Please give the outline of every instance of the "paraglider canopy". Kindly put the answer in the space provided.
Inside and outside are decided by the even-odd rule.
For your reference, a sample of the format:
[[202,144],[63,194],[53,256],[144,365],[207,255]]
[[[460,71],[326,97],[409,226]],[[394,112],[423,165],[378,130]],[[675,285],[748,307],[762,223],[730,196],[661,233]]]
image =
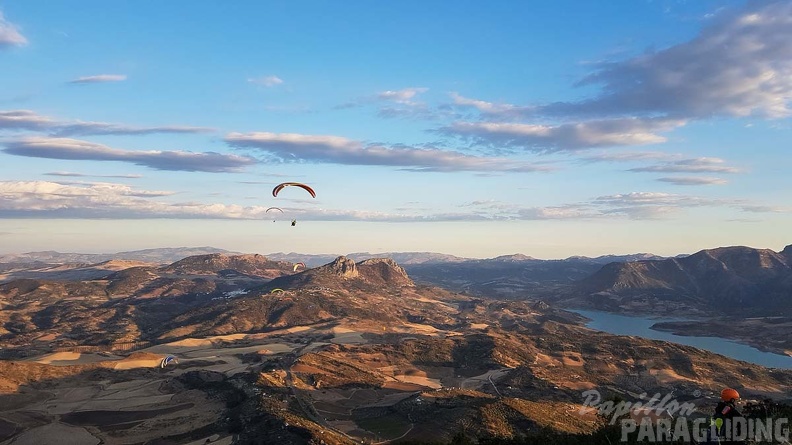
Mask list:
[[172,363],[178,364],[178,361],[175,356],[171,355],[169,355],[161,361],[161,368],[165,368],[169,363],[174,362]]
[[[272,210],[276,210],[282,212],[280,213],[284,213],[284,212],[281,208],[275,207],[270,207],[265,210],[265,213],[267,213]],[[273,222],[275,222],[275,219],[273,219]]]
[[286,182],[278,185],[273,189],[272,193],[274,197],[277,197],[279,192],[285,187],[294,186],[302,188],[308,192],[314,199],[316,196],[316,194],[312,188],[307,185],[302,183],[292,182]]
[[301,265],[304,270],[306,267],[306,265],[304,263],[300,262],[299,262],[295,264],[293,268],[293,271],[296,272]]

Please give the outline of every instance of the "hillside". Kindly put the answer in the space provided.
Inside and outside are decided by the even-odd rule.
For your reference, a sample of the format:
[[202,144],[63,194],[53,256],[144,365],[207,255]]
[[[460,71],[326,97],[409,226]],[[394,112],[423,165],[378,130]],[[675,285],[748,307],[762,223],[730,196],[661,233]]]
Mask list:
[[591,276],[579,281],[576,288],[580,295],[564,303],[610,310],[654,311],[664,306],[669,312],[687,309],[703,314],[713,314],[751,316],[770,315],[792,315],[792,245],[779,252],[769,250],[737,246],[705,250],[683,258],[677,258],[608,264]]

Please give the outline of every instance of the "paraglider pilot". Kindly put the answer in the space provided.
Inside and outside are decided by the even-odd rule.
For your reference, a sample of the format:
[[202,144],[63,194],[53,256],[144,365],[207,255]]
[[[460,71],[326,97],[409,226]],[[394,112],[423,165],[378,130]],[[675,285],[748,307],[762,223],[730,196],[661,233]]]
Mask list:
[[746,443],[744,441],[736,440],[723,440],[730,439],[734,433],[739,434],[734,427],[733,422],[737,419],[743,417],[737,409],[735,405],[740,399],[740,394],[734,389],[730,388],[726,388],[721,391],[721,401],[717,404],[714,415],[711,420],[710,436],[706,443],[731,444],[737,445]]

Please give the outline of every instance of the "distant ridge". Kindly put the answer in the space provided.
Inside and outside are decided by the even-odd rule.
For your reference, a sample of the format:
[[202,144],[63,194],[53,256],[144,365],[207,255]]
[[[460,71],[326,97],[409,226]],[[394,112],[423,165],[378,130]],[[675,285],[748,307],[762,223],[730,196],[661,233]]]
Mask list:
[[[622,262],[648,260],[662,260],[667,258],[649,253],[636,253],[638,254],[614,255],[604,255],[596,257],[576,256],[569,257],[565,260],[576,260],[587,261],[604,264],[612,262]],[[683,257],[688,255],[683,254],[676,257]]]
[[703,250],[686,257],[660,260],[646,260],[607,264],[597,272],[577,283],[582,295],[577,299],[580,303],[593,304],[614,309],[628,304],[634,306],[641,300],[645,306],[659,305],[695,307],[710,313],[783,315],[792,313],[792,246],[787,246],[779,252],[742,246],[733,246]]
[[29,253],[0,255],[0,263],[32,263],[36,262],[51,263],[77,263],[94,264],[114,260],[120,260],[137,261],[160,264],[169,264],[190,256],[220,253],[225,254],[238,254],[240,253],[212,247],[178,247],[176,248],[159,248],[104,254],[64,253],[53,251],[27,252]]
[[[353,258],[357,261],[374,258],[389,258],[402,265],[409,265],[445,263],[480,262],[496,261],[501,262],[543,261],[582,261],[601,264],[618,261],[632,261],[666,258],[649,253],[642,253],[619,255],[605,255],[596,257],[572,256],[563,260],[545,260],[519,253],[503,255],[486,259],[470,258],[435,252],[385,252],[381,253],[355,252],[344,255],[335,253],[323,254],[308,254],[296,252],[264,254],[271,261],[304,262],[309,268],[326,264],[341,256]],[[42,251],[6,254],[0,254],[0,263],[33,263],[37,262],[50,264],[63,263],[78,264],[95,264],[113,260],[138,261],[157,264],[169,264],[191,256],[214,254],[238,255],[244,253],[207,246],[202,247],[189,247],[159,248],[98,254],[50,251]],[[257,252],[245,252],[253,255]]]
[[[339,256],[344,256],[361,260],[373,258],[389,258],[401,265],[407,266],[449,263],[461,263],[470,262],[474,263],[499,262],[517,263],[522,262],[544,262],[575,261],[596,264],[606,264],[612,262],[658,259],[665,259],[665,257],[649,253],[642,253],[619,255],[605,255],[596,257],[574,256],[559,260],[551,260],[541,259],[519,253],[504,255],[485,259],[461,257],[453,255],[433,252],[390,252],[378,253],[360,252],[343,255],[335,254],[305,254],[294,252],[286,253],[279,252],[266,255],[268,259],[279,261],[302,262],[311,267],[316,267],[332,261]],[[677,257],[687,256],[683,254]]]
[[452,263],[472,260],[473,259],[446,254],[430,252],[394,252],[376,253],[362,252],[350,253],[345,255],[333,254],[305,254],[293,252],[288,253],[278,252],[265,255],[270,259],[278,261],[286,261],[294,263],[299,262],[303,262],[309,267],[317,267],[328,263],[340,256],[345,256],[360,261],[367,259],[378,258],[389,258],[400,264],[407,265],[430,263]]

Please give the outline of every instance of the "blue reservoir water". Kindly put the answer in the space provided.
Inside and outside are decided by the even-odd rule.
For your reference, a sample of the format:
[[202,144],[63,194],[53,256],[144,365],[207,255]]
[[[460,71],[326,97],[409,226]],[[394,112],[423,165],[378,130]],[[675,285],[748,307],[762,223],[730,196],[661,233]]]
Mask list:
[[792,357],[761,351],[755,348],[727,339],[716,337],[704,337],[682,336],[671,333],[653,330],[649,327],[656,323],[666,321],[685,321],[680,319],[662,318],[650,318],[620,315],[597,311],[583,310],[569,310],[593,320],[585,324],[589,328],[617,335],[629,335],[638,336],[649,339],[662,340],[696,347],[736,359],[768,367],[792,369]]

